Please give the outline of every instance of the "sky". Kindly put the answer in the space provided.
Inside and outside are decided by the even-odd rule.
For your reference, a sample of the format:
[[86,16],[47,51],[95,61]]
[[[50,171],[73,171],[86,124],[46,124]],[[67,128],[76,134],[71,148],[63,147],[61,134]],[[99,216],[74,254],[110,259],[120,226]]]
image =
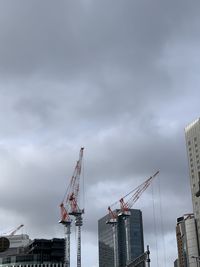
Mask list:
[[[0,0],[0,166],[0,216],[2,233],[16,227],[21,223],[25,225],[22,231],[32,238],[41,238],[64,237],[63,227],[58,224],[60,215],[59,206],[71,177],[79,153],[80,147],[84,146],[84,197],[82,201],[85,211],[82,238],[82,257],[83,267],[98,267],[98,247],[97,224],[98,219],[107,214],[107,207],[159,170],[159,175],[133,207],[143,211],[144,236],[145,246],[150,245],[152,267],[171,267],[177,256],[175,229],[177,217],[192,212],[192,208],[185,143],[184,127],[199,117],[200,51],[200,19],[199,14],[200,4],[199,0],[124,0],[58,0],[28,0]],[[75,238],[73,229],[72,238],[72,266],[75,266]]]

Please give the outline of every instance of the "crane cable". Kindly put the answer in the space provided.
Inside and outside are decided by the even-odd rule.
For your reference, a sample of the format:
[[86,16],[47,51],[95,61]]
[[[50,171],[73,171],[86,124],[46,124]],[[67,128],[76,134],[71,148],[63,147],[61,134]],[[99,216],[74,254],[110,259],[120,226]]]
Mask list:
[[157,263],[157,267],[159,267],[158,260],[158,234],[156,222],[156,217],[155,208],[155,204],[154,189],[152,185],[152,197],[153,211],[154,227],[155,238],[156,236],[155,240],[156,256]]
[[165,243],[164,228],[163,216],[162,209],[162,201],[161,188],[160,179],[158,183],[159,197],[159,201],[160,205],[159,206],[160,210],[161,226],[162,244],[163,242],[163,250],[164,258],[163,256],[164,260],[164,266],[166,267],[166,248]]

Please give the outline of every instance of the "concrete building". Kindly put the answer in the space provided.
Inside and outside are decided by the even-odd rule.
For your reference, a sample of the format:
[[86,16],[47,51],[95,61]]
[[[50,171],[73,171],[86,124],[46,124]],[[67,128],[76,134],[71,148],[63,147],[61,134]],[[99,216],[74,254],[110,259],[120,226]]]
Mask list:
[[59,239],[55,238],[50,240],[44,239],[35,239],[31,241],[26,244],[22,241],[21,243],[18,236],[18,241],[19,248],[15,243],[14,247],[10,247],[7,251],[0,253],[0,267],[63,267],[64,259],[64,246],[65,244],[64,239]]
[[197,119],[197,120],[188,125],[185,129],[186,146],[187,150],[188,161],[189,169],[190,181],[192,196],[193,210],[197,225],[198,239],[200,242],[200,119]]
[[28,235],[26,234],[22,234],[18,235],[12,235],[4,236],[9,239],[10,243],[10,248],[14,248],[27,246],[31,241]]
[[198,243],[197,239],[196,222],[193,214],[189,214],[184,216],[177,219],[176,234],[177,239],[178,257],[179,267],[196,267],[196,259],[193,257],[198,255]]
[[28,235],[24,234],[19,234],[21,235],[10,235],[4,236],[9,240],[10,246],[9,244],[9,249],[4,252],[1,252],[0,254],[0,258],[1,256],[10,255],[14,255],[19,253],[21,249],[27,246],[31,243],[31,240]]
[[[105,223],[110,219],[109,215],[106,215],[98,221],[98,227],[99,249],[99,267],[114,267],[114,244],[112,226]],[[139,256],[144,253],[143,229],[142,216],[142,211],[135,209],[131,209],[130,221],[129,227],[130,235],[130,252],[131,260],[135,259]],[[126,266],[126,240],[125,235],[124,218],[118,217],[117,229],[118,237],[118,242],[117,246],[118,248],[118,257],[119,267],[123,267]],[[145,265],[142,263],[137,267],[142,267]]]

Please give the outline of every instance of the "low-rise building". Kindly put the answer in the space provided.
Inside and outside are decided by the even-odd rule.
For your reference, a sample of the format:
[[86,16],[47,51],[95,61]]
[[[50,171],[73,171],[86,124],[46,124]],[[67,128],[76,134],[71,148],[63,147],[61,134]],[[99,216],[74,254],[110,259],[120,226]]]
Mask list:
[[[10,248],[4,252],[0,253],[0,267],[58,267],[63,267],[64,259],[64,251],[65,243],[64,239],[54,238],[50,240],[44,239],[35,239],[31,241],[29,238],[26,238],[26,241],[20,241],[20,238],[14,237],[16,238],[10,239]],[[16,243],[14,240],[18,240]]]

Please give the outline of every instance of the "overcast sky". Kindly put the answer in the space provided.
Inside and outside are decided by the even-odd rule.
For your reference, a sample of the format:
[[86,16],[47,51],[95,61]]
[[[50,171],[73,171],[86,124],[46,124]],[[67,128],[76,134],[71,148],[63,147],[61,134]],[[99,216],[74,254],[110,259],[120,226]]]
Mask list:
[[[63,228],[59,223],[59,206],[72,173],[81,146],[85,146],[84,157],[85,196],[85,213],[83,231],[83,267],[98,267],[97,220],[107,213],[107,206],[138,185],[159,169],[160,174],[134,207],[143,211],[145,245],[150,244],[152,266],[169,267],[177,257],[175,233],[176,218],[192,211],[192,207],[185,146],[184,127],[199,116],[200,52],[200,4],[199,0],[124,0],[61,0],[57,1],[49,0],[0,0],[0,166],[0,208],[1,232],[17,227],[21,223],[25,224],[24,231],[32,238],[42,238],[63,237]],[[72,247],[75,239],[72,233]],[[72,248],[72,258],[75,252]]]

